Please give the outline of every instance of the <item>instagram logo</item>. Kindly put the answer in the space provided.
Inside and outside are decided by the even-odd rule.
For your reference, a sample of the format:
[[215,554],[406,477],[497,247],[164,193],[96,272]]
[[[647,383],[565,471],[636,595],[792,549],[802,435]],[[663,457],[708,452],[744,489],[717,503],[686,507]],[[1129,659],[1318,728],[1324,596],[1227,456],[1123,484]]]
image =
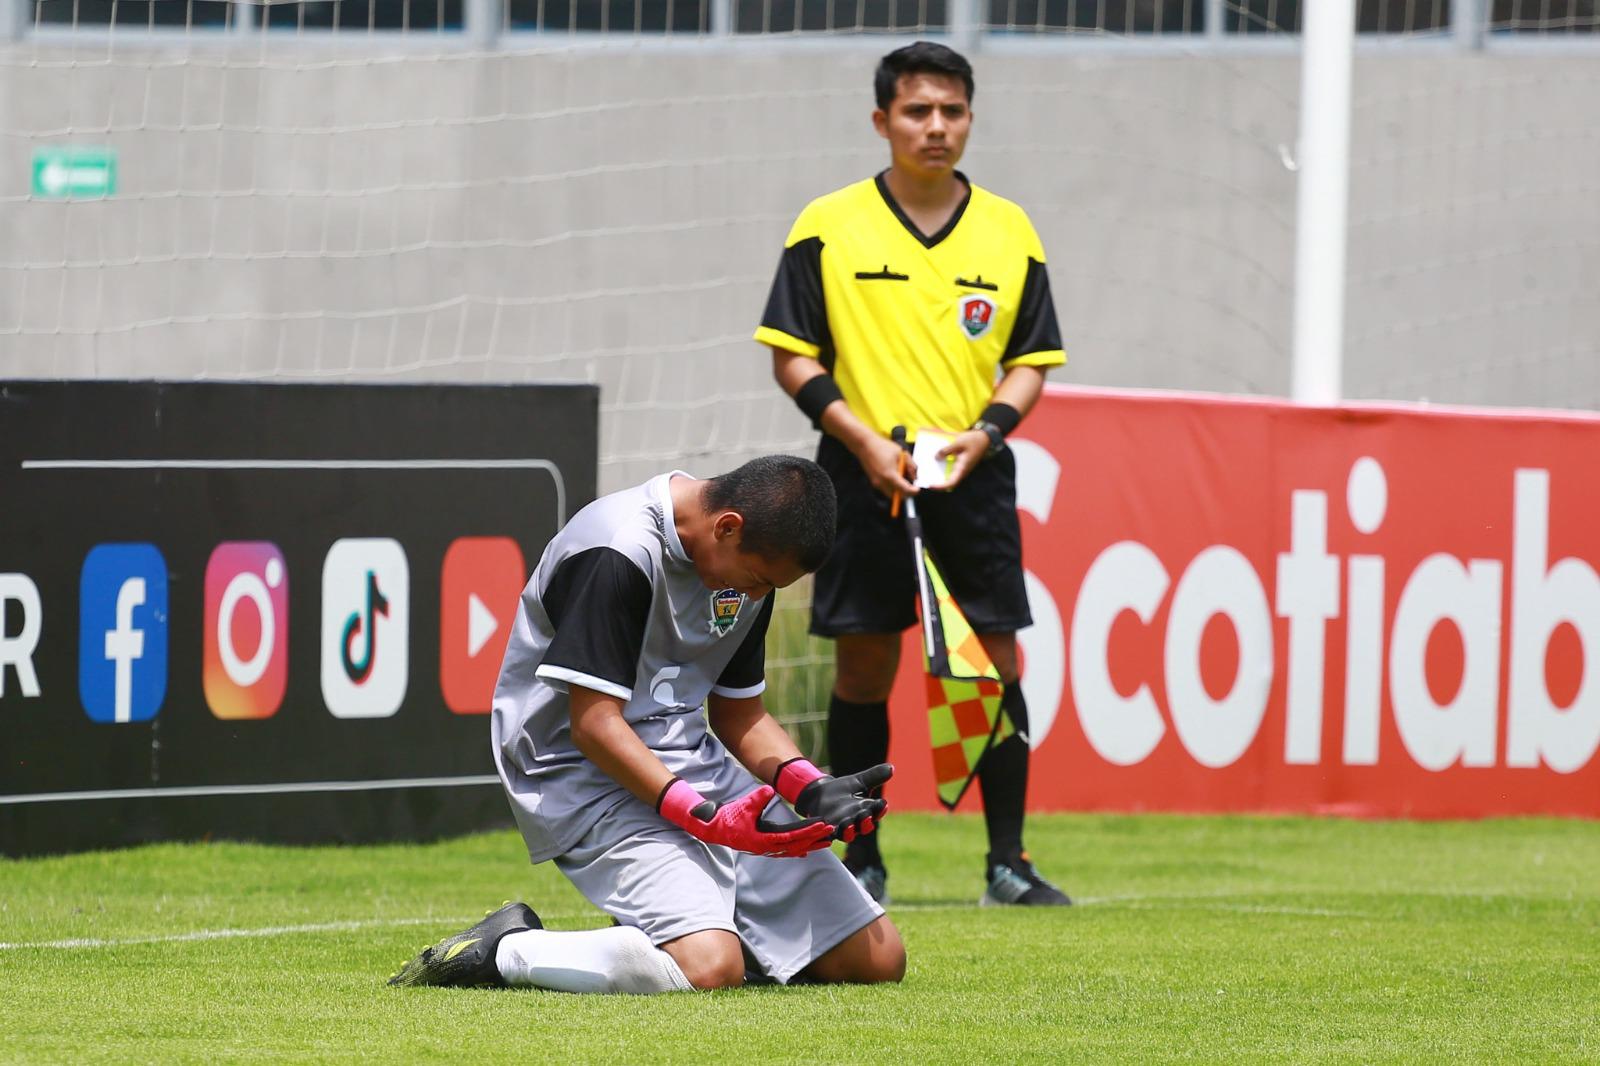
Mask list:
[[224,542],[215,548],[206,567],[204,590],[205,599],[203,685],[206,701],[216,717],[223,719],[264,718],[276,714],[285,694],[287,670],[288,577],[283,556],[276,544],[262,542]]

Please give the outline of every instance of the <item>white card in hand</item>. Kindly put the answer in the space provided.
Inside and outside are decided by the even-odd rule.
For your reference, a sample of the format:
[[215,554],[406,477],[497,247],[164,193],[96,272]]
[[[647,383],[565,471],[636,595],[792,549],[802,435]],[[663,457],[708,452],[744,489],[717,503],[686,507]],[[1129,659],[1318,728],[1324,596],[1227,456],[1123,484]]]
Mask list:
[[955,455],[940,459],[936,453],[952,441],[953,437],[935,430],[919,429],[913,447],[912,457],[917,469],[914,483],[918,488],[937,489],[945,487],[955,462]]

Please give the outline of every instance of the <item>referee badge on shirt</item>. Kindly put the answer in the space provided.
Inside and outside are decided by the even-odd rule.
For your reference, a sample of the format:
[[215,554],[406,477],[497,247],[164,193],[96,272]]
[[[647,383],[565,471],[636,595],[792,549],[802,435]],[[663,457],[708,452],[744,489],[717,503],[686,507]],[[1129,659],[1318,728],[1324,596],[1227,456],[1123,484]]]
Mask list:
[[996,305],[989,297],[974,295],[962,296],[959,305],[959,320],[963,331],[969,340],[976,341],[987,335],[993,327],[996,314]]
[[712,593],[710,597],[711,618],[709,623],[711,632],[718,637],[725,635],[737,622],[738,615],[747,597],[731,588],[726,588]]

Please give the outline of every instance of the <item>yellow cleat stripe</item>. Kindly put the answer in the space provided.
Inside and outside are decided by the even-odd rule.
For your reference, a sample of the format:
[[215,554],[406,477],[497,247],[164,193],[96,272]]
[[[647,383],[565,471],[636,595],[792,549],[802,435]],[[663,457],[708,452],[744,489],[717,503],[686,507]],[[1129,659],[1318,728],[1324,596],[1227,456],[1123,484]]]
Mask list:
[[451,947],[444,957],[444,961],[449,961],[453,959],[463,951],[476,943],[480,942],[481,938],[475,938],[462,941]]

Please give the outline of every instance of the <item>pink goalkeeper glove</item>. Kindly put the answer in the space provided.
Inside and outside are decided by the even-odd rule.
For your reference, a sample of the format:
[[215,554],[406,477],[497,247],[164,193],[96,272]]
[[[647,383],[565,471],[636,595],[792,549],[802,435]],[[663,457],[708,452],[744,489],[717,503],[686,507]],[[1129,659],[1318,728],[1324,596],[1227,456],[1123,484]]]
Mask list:
[[657,800],[657,813],[700,840],[757,855],[798,857],[828,846],[834,834],[833,826],[815,818],[783,827],[767,823],[760,816],[775,796],[774,788],[763,785],[735,802],[719,805],[703,796],[683,780],[674,777]]

